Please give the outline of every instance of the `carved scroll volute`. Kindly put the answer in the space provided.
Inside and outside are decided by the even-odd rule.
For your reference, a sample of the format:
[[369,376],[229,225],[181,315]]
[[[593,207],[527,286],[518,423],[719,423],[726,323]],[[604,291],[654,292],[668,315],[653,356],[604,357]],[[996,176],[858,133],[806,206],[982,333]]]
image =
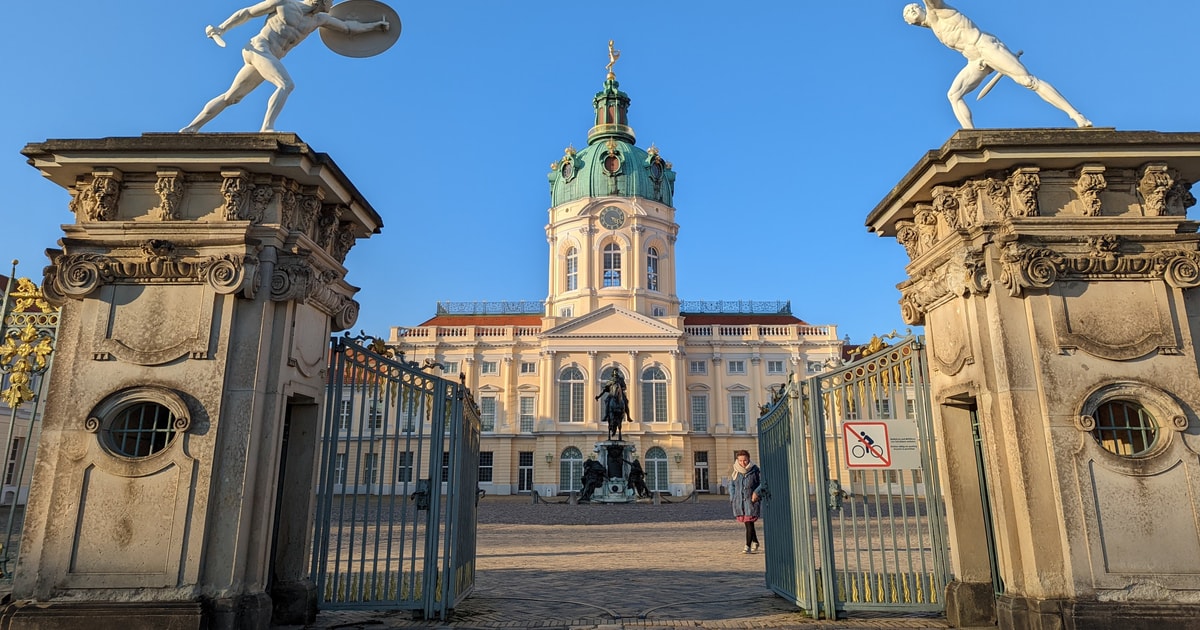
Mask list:
[[918,232],[918,253],[922,254],[934,246],[939,241],[937,212],[929,204],[918,204],[914,214],[915,222]]
[[1000,258],[1002,269],[999,282],[1007,288],[1010,297],[1020,297],[1025,289],[1032,288],[1042,289],[1049,288],[1066,269],[1065,257],[1050,249],[1025,246],[1011,243],[1002,250]]
[[246,220],[248,216],[248,209],[252,184],[249,174],[241,169],[231,169],[220,172],[223,178],[221,192],[225,202],[221,208],[222,214],[226,220]]
[[1099,216],[1101,212],[1102,201],[1101,194],[1107,187],[1107,182],[1104,175],[1105,169],[1103,165],[1090,164],[1082,166],[1074,188],[1082,204],[1082,211],[1085,216]]
[[902,291],[902,296],[899,302],[902,318],[905,323],[909,325],[925,325],[925,311],[913,295]]
[[186,188],[185,176],[182,170],[176,169],[159,169],[156,174],[155,191],[159,198],[159,205],[150,211],[151,216],[163,221],[176,220],[181,218],[180,211]]
[[80,177],[76,185],[76,193],[68,207],[76,214],[77,220],[93,222],[100,221],[108,221],[116,219],[123,177],[122,171],[114,169],[94,169],[91,174],[90,178],[86,176]]
[[987,273],[986,261],[983,251],[979,250],[968,250],[965,255],[963,263],[964,277],[963,279],[967,294],[985,295],[990,292],[992,282]]
[[1023,167],[1015,170],[1010,179],[1010,185],[1015,203],[1011,210],[1011,216],[1018,217],[1032,217],[1039,216],[1039,205],[1038,196],[1040,188],[1040,169],[1033,167]]
[[933,208],[941,217],[952,230],[958,230],[963,228],[963,224],[960,217],[960,205],[956,195],[956,189],[946,186],[937,186],[932,189],[933,196],[932,200]]
[[1155,262],[1157,267],[1161,268],[1165,282],[1174,288],[1187,289],[1200,286],[1200,253],[1194,251],[1174,250],[1167,250],[1158,253]]

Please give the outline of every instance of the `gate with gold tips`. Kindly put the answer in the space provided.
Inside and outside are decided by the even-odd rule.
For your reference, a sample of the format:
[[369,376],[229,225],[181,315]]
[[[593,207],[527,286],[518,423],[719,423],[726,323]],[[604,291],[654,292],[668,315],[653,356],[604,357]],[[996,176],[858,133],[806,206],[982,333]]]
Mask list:
[[9,581],[18,554],[25,506],[32,476],[32,463],[40,435],[45,387],[52,363],[59,320],[59,309],[46,301],[39,287],[29,278],[17,278],[14,260],[11,276],[0,276],[0,429],[5,458],[4,467],[0,475],[0,581]]
[[878,337],[863,349],[866,357],[799,382],[788,383],[759,419],[759,456],[768,488],[763,513],[769,543],[765,546],[768,587],[813,615],[834,619],[847,611],[943,612],[943,593],[950,578],[944,507],[939,483],[923,340],[910,336],[890,347]]
[[478,469],[480,434],[479,412],[466,386],[440,376],[440,364],[407,362],[376,339],[342,337],[333,338],[323,432],[312,573],[321,609],[411,610],[427,619],[448,619],[454,607],[474,589],[475,579]]

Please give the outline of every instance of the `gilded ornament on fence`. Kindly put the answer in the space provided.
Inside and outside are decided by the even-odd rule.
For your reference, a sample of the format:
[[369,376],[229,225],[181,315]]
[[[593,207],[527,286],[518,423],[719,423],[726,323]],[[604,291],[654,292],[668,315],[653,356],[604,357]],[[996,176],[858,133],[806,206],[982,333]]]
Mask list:
[[17,331],[10,331],[0,348],[0,369],[9,374],[9,387],[0,392],[0,400],[6,401],[11,408],[34,398],[35,393],[29,386],[32,381],[32,376],[45,370],[48,364],[47,359],[53,350],[50,337],[40,332],[33,325],[26,325],[24,329]]

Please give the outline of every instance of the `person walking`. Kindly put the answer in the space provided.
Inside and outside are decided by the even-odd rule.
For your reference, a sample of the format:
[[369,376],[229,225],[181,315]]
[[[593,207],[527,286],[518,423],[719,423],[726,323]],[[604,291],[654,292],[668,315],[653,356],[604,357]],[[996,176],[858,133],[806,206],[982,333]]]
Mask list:
[[761,497],[759,492],[762,484],[761,471],[756,464],[751,463],[749,452],[745,450],[737,450],[735,454],[735,459],[730,487],[731,502],[734,515],[737,521],[745,524],[745,545],[742,552],[747,554],[757,552],[760,546],[755,525],[761,514]]

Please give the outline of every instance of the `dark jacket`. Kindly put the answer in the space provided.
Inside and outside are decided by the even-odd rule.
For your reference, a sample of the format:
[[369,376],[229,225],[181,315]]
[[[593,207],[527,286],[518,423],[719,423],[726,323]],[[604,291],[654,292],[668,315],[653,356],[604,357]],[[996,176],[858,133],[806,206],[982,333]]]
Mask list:
[[751,497],[754,492],[759,489],[761,482],[761,472],[757,464],[751,464],[746,474],[735,476],[731,482],[730,493],[733,512],[735,517],[743,517],[758,518],[761,514],[761,494],[758,501],[752,501]]

